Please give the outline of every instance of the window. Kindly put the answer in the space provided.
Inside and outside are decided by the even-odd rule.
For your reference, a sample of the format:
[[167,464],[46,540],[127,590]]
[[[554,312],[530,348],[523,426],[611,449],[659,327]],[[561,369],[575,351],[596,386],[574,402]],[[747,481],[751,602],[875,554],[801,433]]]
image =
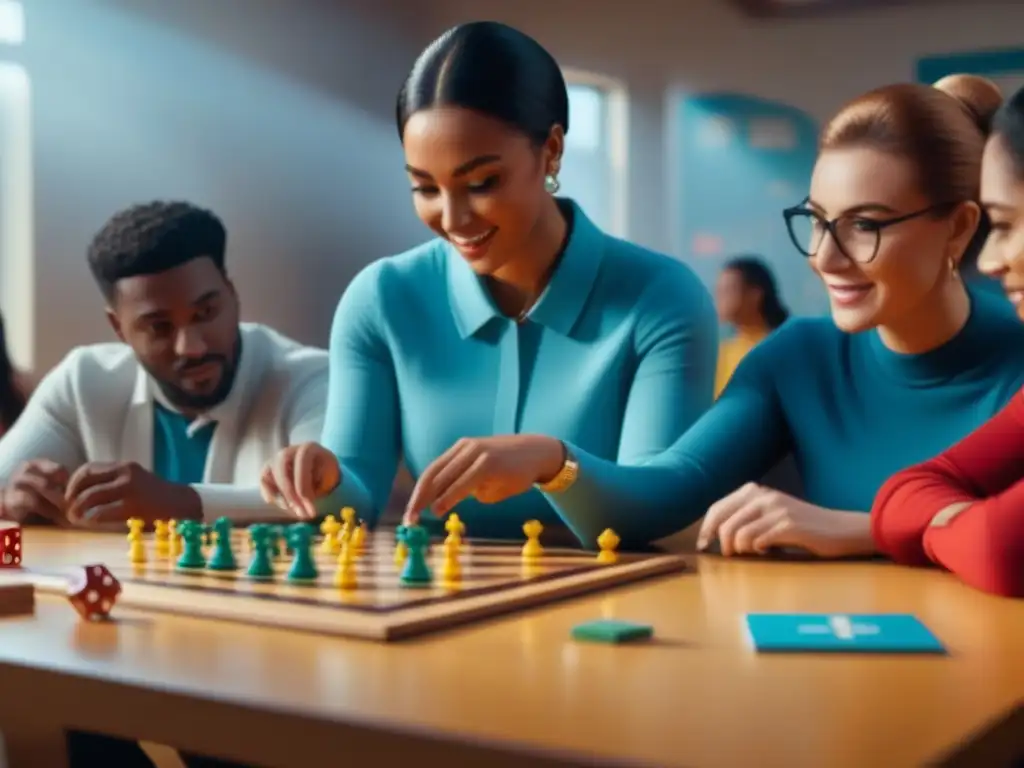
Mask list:
[[626,133],[626,103],[624,89],[613,81],[584,73],[569,71],[566,75],[569,98],[570,124],[559,179],[561,186],[559,194],[574,199],[595,224],[610,234],[622,237],[626,236]]
[[29,78],[24,68],[16,64],[0,61],[0,309],[4,314],[8,349],[17,367],[33,367],[34,310],[33,227],[33,189]]
[[24,13],[21,3],[14,0],[0,0],[0,44],[19,45],[23,43],[25,34]]

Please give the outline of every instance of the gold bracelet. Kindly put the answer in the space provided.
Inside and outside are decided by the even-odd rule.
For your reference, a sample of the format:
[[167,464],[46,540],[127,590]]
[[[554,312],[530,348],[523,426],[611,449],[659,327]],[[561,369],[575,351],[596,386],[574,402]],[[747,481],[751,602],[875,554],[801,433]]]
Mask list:
[[579,464],[567,446],[563,442],[563,449],[565,453],[565,459],[559,471],[552,479],[545,483],[539,483],[535,486],[544,493],[558,493],[563,492],[569,488],[575,483],[578,476]]

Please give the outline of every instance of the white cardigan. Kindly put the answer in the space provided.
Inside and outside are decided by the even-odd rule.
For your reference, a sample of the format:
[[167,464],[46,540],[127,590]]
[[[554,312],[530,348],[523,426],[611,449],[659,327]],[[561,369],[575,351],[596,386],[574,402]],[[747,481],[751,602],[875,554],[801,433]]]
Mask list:
[[[217,421],[205,469],[204,482],[194,486],[202,500],[204,517],[210,521],[222,516],[246,520],[281,516],[281,509],[266,506],[259,494],[259,478],[264,464],[286,445],[320,440],[326,402],[329,358],[325,350],[303,346],[265,326],[242,323],[242,355],[233,388],[226,400],[193,423],[195,428],[210,421]],[[22,416],[0,440],[0,486],[5,485],[20,463],[37,458],[49,458],[72,472],[86,462],[133,461],[151,471],[153,464],[153,401],[165,402],[158,389],[125,343],[104,343],[73,349],[34,391]]]

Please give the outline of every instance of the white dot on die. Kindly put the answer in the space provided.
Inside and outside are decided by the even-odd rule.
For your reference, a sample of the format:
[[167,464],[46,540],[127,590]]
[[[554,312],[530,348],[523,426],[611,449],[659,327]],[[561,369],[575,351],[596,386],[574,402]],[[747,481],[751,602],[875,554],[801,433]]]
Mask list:
[[104,573],[102,567],[98,566],[94,566],[93,569],[93,574],[96,576],[100,576]]
[[96,603],[99,599],[99,594],[94,590],[90,590],[86,595],[87,602],[92,603]]
[[103,577],[102,582],[104,586],[112,586],[113,580],[111,576],[108,574]]
[[4,539],[4,546],[6,547],[10,546],[10,536],[5,534]]
[[21,562],[21,558],[17,556],[15,556],[13,561],[15,565],[19,565]]
[[2,557],[2,564],[8,564],[12,563],[13,559],[11,554],[5,552]]
[[109,612],[112,607],[110,601],[105,599],[101,602],[101,607],[104,612]]
[[13,549],[14,552],[20,552],[20,542],[15,542]]

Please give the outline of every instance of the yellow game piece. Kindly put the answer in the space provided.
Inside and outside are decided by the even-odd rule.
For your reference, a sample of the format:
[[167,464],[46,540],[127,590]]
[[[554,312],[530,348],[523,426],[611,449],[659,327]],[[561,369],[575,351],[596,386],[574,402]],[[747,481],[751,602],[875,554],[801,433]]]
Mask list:
[[177,529],[178,525],[178,521],[171,519],[168,524],[169,557],[173,558],[177,558],[181,556],[183,552],[183,541]]
[[455,541],[457,545],[462,543],[462,537],[465,530],[465,526],[462,522],[457,514],[451,513],[445,523],[445,529],[448,535],[445,541],[446,545],[450,541]]
[[522,550],[522,556],[526,558],[540,557],[543,553],[543,548],[540,543],[539,538],[543,530],[543,525],[537,520],[530,520],[525,523],[522,528],[528,539]]
[[164,558],[168,557],[170,552],[169,525],[166,521],[154,521],[156,556]]
[[358,582],[354,555],[351,540],[343,540],[341,546],[341,552],[337,560],[338,567],[336,571],[334,580],[335,586],[341,589],[355,589]]
[[145,545],[143,538],[143,532],[145,525],[145,521],[137,518],[131,518],[127,520],[129,531],[127,539],[130,543],[129,558],[130,562],[137,564],[145,563],[147,560]]
[[341,510],[340,515],[345,529],[350,535],[355,527],[356,519],[356,512],[354,508],[350,507],[346,507]]
[[365,545],[367,533],[365,523],[359,523],[361,524],[353,529],[349,540],[353,550],[354,555],[357,557],[362,556]]
[[408,555],[408,549],[406,544],[402,540],[397,542],[394,554],[394,563],[398,566],[403,566]]
[[602,564],[611,564],[617,562],[618,556],[614,550],[618,546],[620,539],[618,535],[610,529],[605,529],[596,541],[601,550],[597,557],[598,562]]
[[457,540],[449,538],[444,543],[444,557],[441,574],[443,579],[447,581],[458,581],[461,577],[461,564],[459,558],[459,544]]
[[341,543],[338,535],[342,528],[342,526],[333,515],[328,515],[321,524],[320,530],[324,537],[321,546],[321,552],[324,554],[338,554],[341,550]]

